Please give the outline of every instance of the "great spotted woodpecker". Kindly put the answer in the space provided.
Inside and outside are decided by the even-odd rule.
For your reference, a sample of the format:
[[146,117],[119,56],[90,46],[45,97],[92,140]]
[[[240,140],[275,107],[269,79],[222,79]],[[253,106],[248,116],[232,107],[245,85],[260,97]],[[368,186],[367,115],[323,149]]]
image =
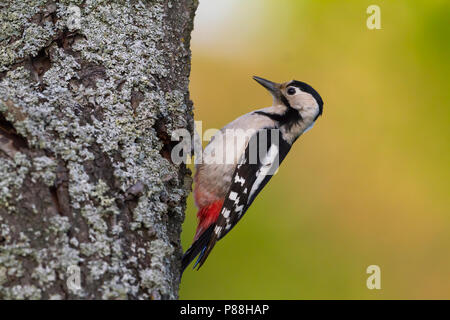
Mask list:
[[198,225],[193,243],[185,253],[182,259],[182,273],[191,262],[198,254],[196,265],[199,269],[207,258],[217,241],[226,235],[237,223],[245,213],[258,194],[268,182],[299,136],[311,128],[322,113],[323,107],[323,100],[316,90],[306,83],[295,80],[280,84],[257,77],[253,78],[269,91],[273,98],[273,106],[248,113],[231,122],[215,134],[203,152],[203,160],[201,164],[197,165],[194,180],[194,197],[198,210]]

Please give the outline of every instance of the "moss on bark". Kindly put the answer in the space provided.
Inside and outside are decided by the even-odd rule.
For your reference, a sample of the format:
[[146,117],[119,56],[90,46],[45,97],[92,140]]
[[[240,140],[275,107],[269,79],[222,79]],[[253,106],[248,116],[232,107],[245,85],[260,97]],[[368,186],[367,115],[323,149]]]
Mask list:
[[[190,58],[189,41],[197,2],[193,0],[173,1],[110,1],[94,0],[64,1],[16,0],[0,5],[0,280],[0,299],[59,299],[82,298],[140,299],[177,298],[181,249],[180,240],[181,224],[184,218],[185,200],[189,192],[189,173],[184,166],[172,164],[166,155],[171,146],[161,136],[170,137],[173,130],[185,128],[192,132],[192,107],[188,93]],[[71,290],[66,286],[70,266],[79,266],[81,273],[81,290]]]

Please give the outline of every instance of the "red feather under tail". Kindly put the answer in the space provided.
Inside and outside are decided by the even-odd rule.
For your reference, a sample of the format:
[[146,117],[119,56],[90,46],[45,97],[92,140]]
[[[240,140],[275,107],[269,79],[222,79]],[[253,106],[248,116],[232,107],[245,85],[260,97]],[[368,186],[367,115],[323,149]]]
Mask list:
[[181,275],[187,266],[191,263],[194,258],[200,254],[198,262],[201,259],[203,250],[205,249],[208,244],[213,233],[214,224],[217,220],[221,209],[223,205],[223,201],[219,200],[214,202],[207,206],[200,208],[197,214],[198,220],[199,221],[194,240],[192,244],[188,250],[184,254],[182,260]]
[[223,205],[223,200],[218,200],[209,205],[199,209],[198,213],[197,211],[198,224],[194,240],[194,243],[200,236],[209,226],[217,221],[220,211]]

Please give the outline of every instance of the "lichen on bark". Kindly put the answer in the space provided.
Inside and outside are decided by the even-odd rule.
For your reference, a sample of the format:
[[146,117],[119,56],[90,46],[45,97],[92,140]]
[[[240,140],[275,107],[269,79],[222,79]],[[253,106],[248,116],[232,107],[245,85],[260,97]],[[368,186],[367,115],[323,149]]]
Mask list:
[[[190,68],[190,36],[197,0],[171,1],[124,1],[83,0],[75,1],[18,0],[0,3],[0,299],[126,299],[177,299],[181,250],[180,240],[181,224],[184,218],[185,200],[190,188],[190,172],[182,165],[170,162],[171,132],[182,127],[192,132],[192,107],[188,93],[188,80]],[[67,270],[72,266],[80,267],[81,290],[71,290],[66,286]]]

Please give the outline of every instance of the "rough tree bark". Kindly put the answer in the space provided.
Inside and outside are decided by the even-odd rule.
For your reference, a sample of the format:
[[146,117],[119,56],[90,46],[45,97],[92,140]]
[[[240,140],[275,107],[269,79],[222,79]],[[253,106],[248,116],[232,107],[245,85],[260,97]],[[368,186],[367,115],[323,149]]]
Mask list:
[[[188,95],[188,80],[190,69],[190,37],[197,0],[59,0],[12,0],[0,2],[0,299],[173,299],[178,297],[180,259],[182,252],[180,242],[181,224],[184,218],[185,200],[191,185],[190,172],[182,165],[175,165],[170,161],[171,135],[174,129],[184,128],[193,131],[192,105]],[[81,289],[76,286],[77,269],[81,278]],[[74,280],[75,286],[66,285],[68,280]]]

